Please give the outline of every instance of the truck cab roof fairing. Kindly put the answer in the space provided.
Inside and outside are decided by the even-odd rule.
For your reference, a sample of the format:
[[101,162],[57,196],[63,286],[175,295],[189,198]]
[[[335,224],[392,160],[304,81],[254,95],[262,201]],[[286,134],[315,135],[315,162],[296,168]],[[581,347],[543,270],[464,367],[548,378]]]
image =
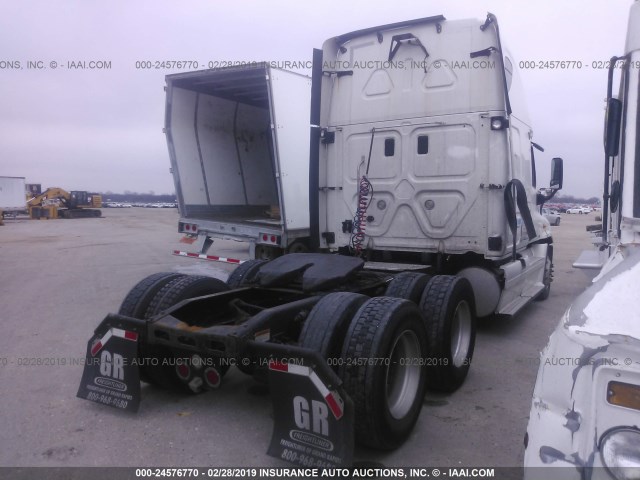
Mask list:
[[447,20],[443,15],[438,15],[436,16],[426,17],[383,25],[354,31],[334,37],[336,44],[341,46],[348,41],[354,38],[372,33],[401,28],[419,24],[432,23],[436,23]]

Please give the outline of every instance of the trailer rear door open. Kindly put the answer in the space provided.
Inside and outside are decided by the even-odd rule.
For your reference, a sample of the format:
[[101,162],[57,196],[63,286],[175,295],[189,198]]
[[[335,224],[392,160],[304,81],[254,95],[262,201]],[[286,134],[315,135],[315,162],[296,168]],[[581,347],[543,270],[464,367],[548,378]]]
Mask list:
[[182,222],[196,222],[200,235],[258,242],[260,236],[266,233],[282,240],[283,247],[296,238],[308,235],[308,170],[310,79],[295,73],[268,68],[267,64],[187,73],[167,76],[166,132]]

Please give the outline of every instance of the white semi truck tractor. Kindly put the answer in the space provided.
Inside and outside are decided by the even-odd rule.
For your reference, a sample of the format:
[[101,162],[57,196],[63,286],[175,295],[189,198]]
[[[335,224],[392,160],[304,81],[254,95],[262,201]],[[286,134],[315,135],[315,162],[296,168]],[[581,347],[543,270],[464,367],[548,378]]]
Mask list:
[[[87,346],[87,363],[77,396],[126,410],[139,408],[139,380],[193,394],[218,387],[232,364],[245,373],[270,382],[275,424],[269,454],[302,466],[346,466],[352,462],[354,442],[382,450],[395,449],[408,439],[421,411],[425,389],[452,392],[464,384],[474,351],[476,318],[494,314],[513,315],[531,300],[548,296],[552,271],[552,240],[549,224],[538,211],[547,198],[537,193],[532,133],[514,60],[502,46],[496,18],[490,13],[485,20],[448,21],[441,15],[370,28],[334,37],[314,53],[309,123],[303,136],[309,146],[308,179],[310,253],[289,253],[272,260],[255,259],[239,264],[227,281],[167,272],[148,276],[132,288],[117,313],[108,315],[97,327]],[[195,192],[181,192],[196,213],[221,211],[215,175],[204,153],[227,128],[238,132],[259,119],[238,101],[240,83],[223,85],[205,74],[171,78],[172,98],[188,99],[179,151],[190,152],[190,163],[177,163],[182,181],[204,169],[212,180]],[[213,119],[214,108],[234,108],[237,113],[236,123],[218,125]],[[562,160],[553,160],[552,193],[562,184]],[[200,147],[184,145],[197,125]],[[250,150],[261,144],[266,155],[268,141],[257,142],[257,129]],[[258,159],[244,154],[239,157],[245,167]],[[221,94],[232,95],[231,103],[217,100]],[[245,168],[245,185],[255,180]],[[238,146],[231,140],[227,145],[232,154]],[[276,187],[263,194],[275,198]],[[242,200],[244,189],[234,191]],[[177,141],[175,123],[171,135]],[[213,222],[201,228],[214,229]]]

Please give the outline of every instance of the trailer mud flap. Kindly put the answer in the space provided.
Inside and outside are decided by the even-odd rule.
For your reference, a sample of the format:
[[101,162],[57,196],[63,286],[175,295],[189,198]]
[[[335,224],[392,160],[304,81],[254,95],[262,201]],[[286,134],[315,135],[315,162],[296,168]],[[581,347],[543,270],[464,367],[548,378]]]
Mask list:
[[268,454],[294,464],[309,467],[348,467],[352,464],[354,437],[354,408],[351,400],[343,389],[330,390],[311,367],[287,364],[273,361],[269,365],[269,381],[274,410],[274,429]]
[[102,335],[95,334],[88,343],[84,370],[77,397],[85,399],[124,410],[136,412],[139,408],[140,398],[140,382],[137,362],[138,340],[138,334],[134,332],[111,327]]

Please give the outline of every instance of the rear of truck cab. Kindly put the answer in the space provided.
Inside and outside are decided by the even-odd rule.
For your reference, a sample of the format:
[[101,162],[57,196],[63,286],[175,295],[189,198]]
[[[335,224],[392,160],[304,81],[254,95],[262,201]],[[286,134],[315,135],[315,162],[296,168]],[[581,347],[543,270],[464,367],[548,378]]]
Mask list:
[[[550,278],[552,241],[548,222],[538,211],[532,136],[532,131],[517,70],[507,51],[501,45],[496,18],[489,13],[486,21],[474,20],[449,21],[439,16],[363,30],[329,39],[316,55],[312,107],[317,125],[317,147],[312,145],[310,193],[318,211],[311,210],[312,237],[324,251],[366,255],[371,260],[435,266],[439,272],[464,275],[473,283],[477,304],[486,304],[482,317],[496,312],[510,316],[546,290],[545,284]],[[518,187],[516,210],[516,195],[506,195]]]
[[[320,247],[335,251],[351,242],[353,220],[357,212],[361,177],[366,174],[373,192],[364,222],[366,229],[364,247],[369,249],[457,254],[472,252],[498,260],[510,254],[511,239],[505,215],[503,195],[505,185],[514,177],[528,187],[526,193],[534,218],[543,223],[535,211],[535,194],[531,153],[532,133],[517,74],[508,55],[496,52],[499,41],[493,26],[483,29],[480,20],[444,21],[444,17],[433,17],[420,23],[409,22],[393,29],[334,38],[324,43],[320,125],[324,134],[319,154],[319,217]],[[518,231],[519,249],[531,240]],[[505,103],[505,87],[509,98],[509,108]]]

